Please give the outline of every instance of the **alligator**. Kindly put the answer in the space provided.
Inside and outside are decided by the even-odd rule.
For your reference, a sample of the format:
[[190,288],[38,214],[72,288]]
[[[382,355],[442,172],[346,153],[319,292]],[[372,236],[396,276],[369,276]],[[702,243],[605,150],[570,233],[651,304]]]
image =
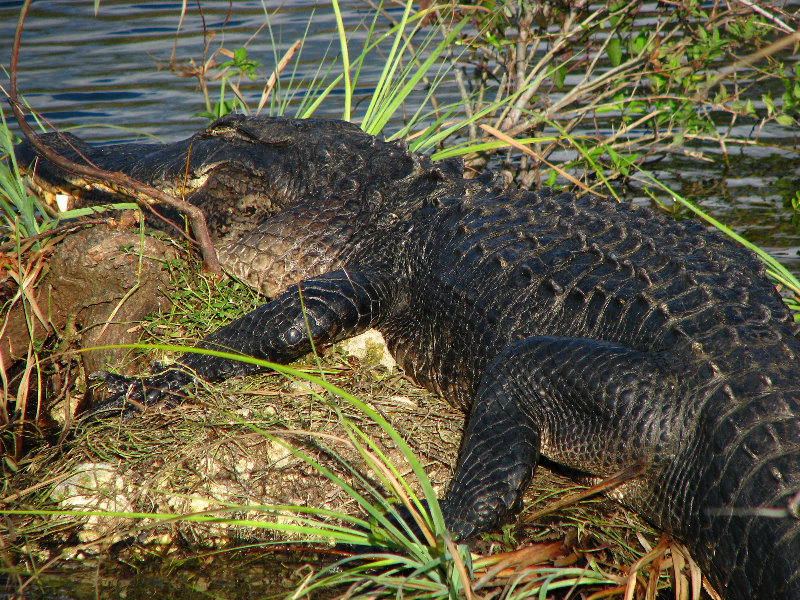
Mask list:
[[[224,267],[273,298],[258,309],[210,334],[199,347],[228,350],[282,364],[373,327],[381,331],[398,363],[412,378],[469,414],[453,479],[441,503],[446,523],[456,539],[465,540],[514,520],[536,466],[544,461],[586,480],[598,480],[630,468],[638,473],[609,494],[685,544],[714,587],[727,599],[800,598],[800,349],[793,318],[754,254],[695,221],[676,222],[645,208],[594,197],[544,190],[505,189],[492,171],[470,180],[456,161],[440,163],[362,132],[357,126],[334,120],[227,116],[187,140],[170,144],[133,144],[93,147],[75,138],[45,138],[76,160],[81,154],[103,169],[121,170],[148,183],[180,192],[207,212]],[[260,370],[249,363],[189,352],[170,368],[139,379],[106,374],[107,398],[92,410],[94,415],[129,414],[159,401],[179,402],[194,379],[218,380]],[[68,175],[41,163],[38,176],[55,181]],[[21,163],[31,162],[31,148],[20,147]]]

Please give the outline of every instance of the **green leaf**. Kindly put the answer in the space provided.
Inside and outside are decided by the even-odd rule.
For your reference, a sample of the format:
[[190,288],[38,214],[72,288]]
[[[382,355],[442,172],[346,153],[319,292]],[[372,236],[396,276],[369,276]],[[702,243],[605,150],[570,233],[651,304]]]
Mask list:
[[618,38],[612,38],[608,43],[606,47],[606,52],[609,58],[610,63],[613,67],[617,67],[621,62],[622,58],[621,43]]
[[562,65],[557,68],[555,72],[555,77],[554,82],[556,87],[563,88],[566,75],[567,72],[566,65]]
[[724,85],[720,84],[717,92],[714,98],[714,102],[720,104],[724,103],[728,98],[728,94],[727,90]]
[[632,54],[636,55],[640,54],[644,50],[648,43],[648,36],[643,33],[645,32],[640,32],[632,41]]
[[762,94],[761,98],[767,109],[769,117],[773,115],[775,111],[774,103],[770,94],[766,93],[767,94]]

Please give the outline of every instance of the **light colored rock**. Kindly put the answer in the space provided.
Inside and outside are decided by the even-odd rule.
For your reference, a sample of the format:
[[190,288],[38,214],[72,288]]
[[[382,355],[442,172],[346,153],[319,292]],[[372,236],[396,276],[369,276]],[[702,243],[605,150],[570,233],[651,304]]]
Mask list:
[[371,365],[380,364],[390,371],[398,365],[389,351],[383,335],[378,331],[373,329],[369,329],[364,333],[339,343],[338,347],[345,351],[349,355],[354,356],[367,365]]
[[305,396],[320,395],[324,393],[324,388],[318,384],[301,379],[293,380],[289,383],[288,388],[293,394]]
[[403,395],[394,395],[390,397],[390,400],[398,405],[404,405],[412,407],[418,406],[416,402],[407,396]]
[[[60,510],[71,510],[100,511],[111,513],[127,513],[134,512],[134,508],[126,492],[126,483],[113,464],[107,463],[80,463],[70,477],[55,486],[50,496],[59,503]],[[78,539],[83,543],[91,542],[110,535],[115,542],[122,538],[114,534],[119,529],[120,517],[110,514],[108,516],[90,515],[78,533]]]

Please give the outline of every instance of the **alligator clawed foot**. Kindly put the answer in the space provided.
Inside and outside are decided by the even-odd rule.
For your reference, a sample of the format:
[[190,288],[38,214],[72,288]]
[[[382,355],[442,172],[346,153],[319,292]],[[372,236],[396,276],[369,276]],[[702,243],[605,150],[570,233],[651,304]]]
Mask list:
[[144,410],[146,405],[145,399],[145,387],[142,378],[132,378],[104,371],[97,371],[89,375],[89,379],[99,383],[91,386],[79,409],[79,413],[85,422],[113,416],[120,416],[126,421]]
[[124,422],[143,412],[147,407],[165,400],[171,403],[176,403],[185,396],[171,388],[178,378],[172,374],[178,371],[168,371],[146,378],[124,376],[104,371],[98,371],[89,375],[90,380],[103,380],[101,385],[93,386],[79,409],[83,419],[88,421],[113,416],[121,416]]

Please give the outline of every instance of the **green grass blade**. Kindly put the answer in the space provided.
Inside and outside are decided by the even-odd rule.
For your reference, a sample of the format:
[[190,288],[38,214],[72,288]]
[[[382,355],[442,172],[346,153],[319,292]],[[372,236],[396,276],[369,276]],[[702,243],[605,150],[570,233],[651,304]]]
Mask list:
[[413,0],[407,0],[403,15],[397,27],[393,43],[380,76],[374,92],[371,98],[363,120],[363,126],[366,131],[372,131],[369,126],[378,107],[385,99],[389,91],[390,84],[397,69],[399,64],[398,55],[398,49],[402,40],[408,21]]
[[[6,155],[8,160],[0,162],[0,211],[10,231],[22,238],[38,234],[51,228],[56,220],[48,214],[38,198],[29,194],[25,180],[21,173],[15,156],[12,135],[8,128],[4,113],[0,110],[0,155]],[[35,247],[39,247],[38,242]]]
[[366,129],[367,133],[378,134],[385,126],[408,96],[430,69],[432,65],[440,59],[444,50],[450,47],[469,20],[465,18],[455,25],[427,57],[420,67],[418,67],[399,89],[392,94],[377,110],[373,120]]
[[350,78],[350,65],[346,31],[344,27],[338,0],[330,0],[334,11],[336,21],[341,53],[342,66],[344,78],[344,88],[345,100],[342,119],[346,121],[351,121],[352,99],[352,86]]
[[308,106],[308,107],[301,110],[298,114],[298,118],[308,118],[312,116],[319,106],[337,86],[344,76],[340,73]]

